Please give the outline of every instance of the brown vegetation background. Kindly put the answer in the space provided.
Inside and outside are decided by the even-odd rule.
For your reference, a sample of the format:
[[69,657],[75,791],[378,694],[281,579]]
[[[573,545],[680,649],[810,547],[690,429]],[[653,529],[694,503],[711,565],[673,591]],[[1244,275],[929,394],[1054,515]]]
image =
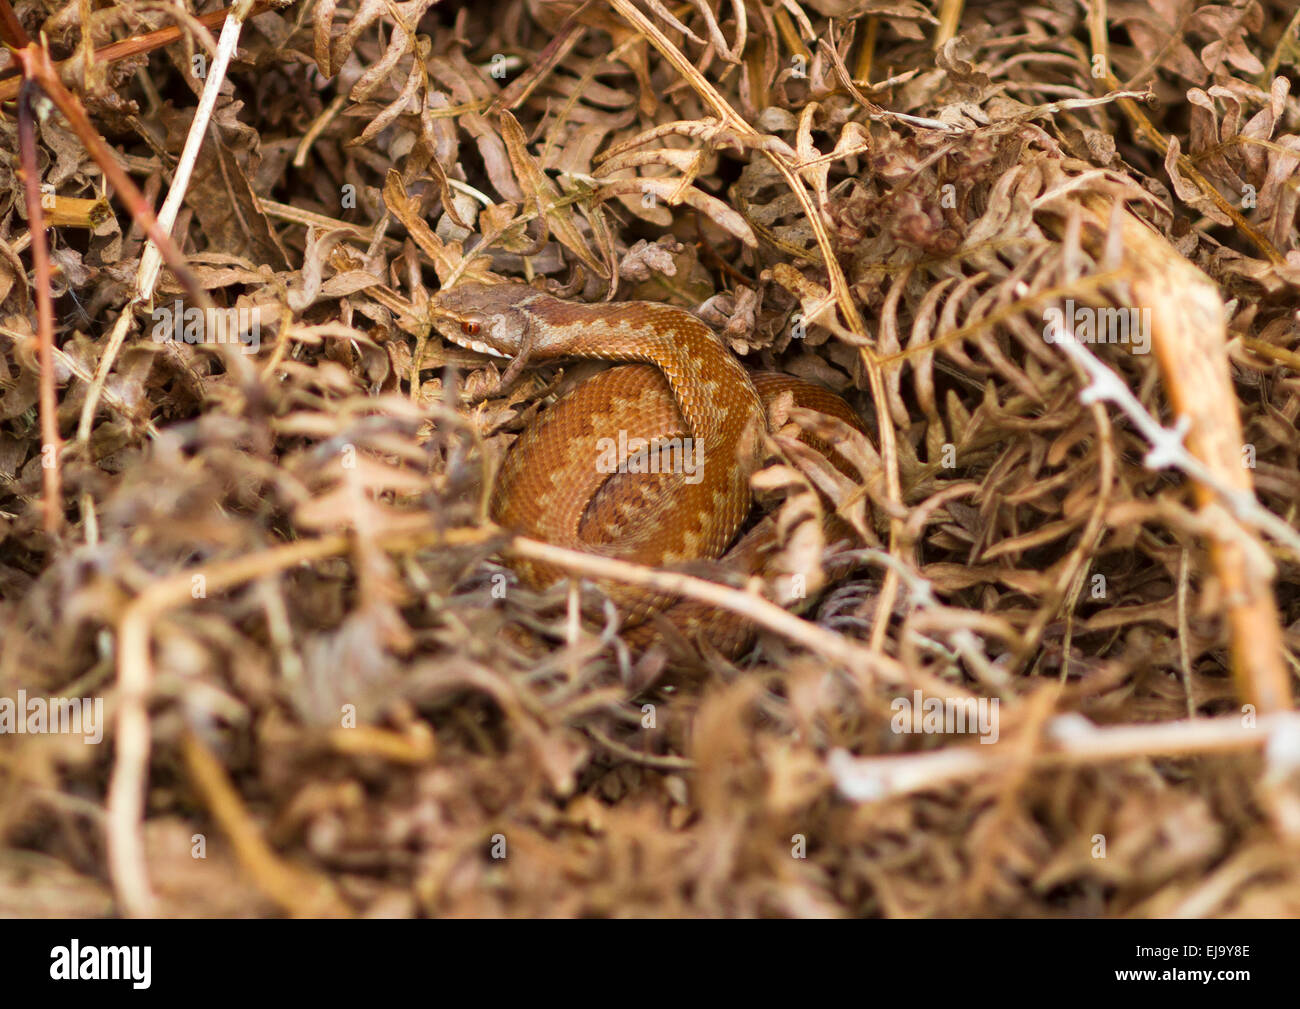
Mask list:
[[[34,39],[57,65],[26,107],[14,52],[1,56],[0,361],[0,697],[103,697],[103,744],[72,735],[0,735],[0,914],[13,915],[691,916],[1292,915],[1300,912],[1300,733],[1291,709],[1300,585],[1300,332],[1298,19],[1285,2],[738,0],[459,3],[308,0],[252,10],[224,73],[210,7],[16,0],[5,40]],[[740,583],[725,598],[756,618],[759,644],[738,663],[679,647],[631,655],[613,632],[568,618],[566,591],[537,597],[516,586],[501,558],[520,546],[484,519],[489,478],[516,432],[582,369],[538,371],[498,396],[495,364],[444,343],[431,326],[430,297],[442,286],[481,276],[546,280],[568,298],[654,299],[701,310],[745,361],[824,382],[873,420],[873,438],[848,442],[858,479],[826,471],[782,427],[759,491],[784,524],[782,564],[824,590],[796,621]],[[258,350],[157,339],[157,307],[197,304],[185,283],[259,324]],[[1044,310],[1066,304],[1148,311],[1150,348],[1045,342]],[[894,732],[895,699],[997,699],[999,738]],[[179,253],[153,284],[143,209],[183,191],[171,233]],[[827,502],[867,536],[864,548],[828,558],[815,517]],[[45,185],[49,263],[37,262],[22,155]],[[201,140],[186,186],[174,186],[188,136]],[[59,100],[77,94],[102,151]],[[194,120],[204,86],[219,88],[211,120]],[[53,326],[39,322],[42,291],[53,297]],[[106,163],[142,190],[135,202]]]

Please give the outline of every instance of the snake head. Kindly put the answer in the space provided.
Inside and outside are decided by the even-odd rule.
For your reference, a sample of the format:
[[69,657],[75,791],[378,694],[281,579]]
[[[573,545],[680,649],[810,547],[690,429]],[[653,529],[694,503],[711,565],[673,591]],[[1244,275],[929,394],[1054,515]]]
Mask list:
[[439,291],[433,298],[432,313],[435,326],[445,338],[458,345],[474,351],[500,357],[513,358],[526,347],[530,319],[524,308],[529,301],[543,296],[535,289],[525,284],[504,282],[495,284],[467,283]]

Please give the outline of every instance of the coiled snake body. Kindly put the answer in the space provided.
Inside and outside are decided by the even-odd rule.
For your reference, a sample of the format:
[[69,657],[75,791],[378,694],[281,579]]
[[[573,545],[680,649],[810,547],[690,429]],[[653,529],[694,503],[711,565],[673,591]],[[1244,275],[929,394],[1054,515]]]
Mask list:
[[[492,519],[505,528],[555,544],[651,566],[721,558],[743,527],[752,505],[750,478],[762,463],[769,402],[788,392],[796,405],[826,413],[866,430],[847,403],[827,390],[788,375],[747,372],[708,326],[682,309],[646,302],[587,304],[563,301],[519,283],[471,284],[446,289],[435,296],[439,330],[459,346],[514,360],[507,374],[528,363],[565,358],[592,358],[633,363],[601,372],[550,407],[513,444],[501,468],[488,505]],[[690,639],[707,635],[712,646],[735,655],[752,635],[736,615],[645,591],[602,586],[624,609],[624,638],[645,645],[653,636],[652,612],[661,612]],[[561,569],[519,559],[512,563],[523,583],[541,589],[565,575]],[[744,553],[755,568],[766,544],[748,536]]]

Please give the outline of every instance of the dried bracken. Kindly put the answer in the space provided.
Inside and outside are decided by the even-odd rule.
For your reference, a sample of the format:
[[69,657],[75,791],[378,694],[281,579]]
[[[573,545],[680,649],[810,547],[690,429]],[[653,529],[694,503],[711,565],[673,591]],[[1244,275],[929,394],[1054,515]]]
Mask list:
[[[1300,229],[1299,18],[1279,0],[1050,3],[577,0],[272,2],[183,12],[179,5],[0,0],[0,137],[0,915],[1300,915],[1300,717],[1291,712],[1300,640]],[[755,490],[782,537],[771,577],[743,582],[709,565],[655,570],[516,537],[486,519],[492,477],[519,430],[587,373],[585,366],[531,369],[505,384],[497,363],[441,340],[431,307],[439,289],[489,277],[531,280],[571,300],[656,300],[696,310],[746,363],[823,383],[870,419],[871,437],[798,408],[779,416]],[[630,649],[593,581],[676,593],[747,616],[760,640],[739,662],[681,640]],[[525,591],[503,562],[514,556],[561,566],[574,577],[548,594]],[[50,731],[62,699],[85,699],[79,732]],[[826,465],[797,435],[834,440],[850,471]],[[823,536],[824,510],[856,529],[856,546]]]

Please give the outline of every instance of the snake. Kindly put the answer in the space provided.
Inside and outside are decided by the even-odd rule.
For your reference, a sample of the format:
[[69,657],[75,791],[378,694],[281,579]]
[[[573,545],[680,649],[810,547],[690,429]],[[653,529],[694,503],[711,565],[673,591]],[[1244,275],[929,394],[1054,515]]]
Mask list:
[[[684,308],[644,301],[585,303],[560,299],[521,282],[463,282],[435,293],[432,314],[439,333],[459,347],[511,361],[500,381],[504,387],[526,366],[568,359],[591,359],[619,363],[589,378],[547,408],[514,441],[503,460],[488,499],[488,516],[503,529],[557,545],[652,567],[716,560],[757,574],[776,535],[771,523],[737,539],[753,510],[751,478],[764,462],[769,407],[785,395],[796,405],[837,418],[865,434],[866,426],[845,400],[823,387],[788,374],[747,370],[712,328]],[[753,626],[738,615],[678,597],[600,583],[601,589],[623,610],[622,638],[641,649],[658,640],[664,629],[659,614],[687,640],[735,657],[753,640]],[[570,575],[558,566],[516,557],[508,561],[523,585],[542,590]],[[846,465],[825,443],[800,435],[846,473]]]

